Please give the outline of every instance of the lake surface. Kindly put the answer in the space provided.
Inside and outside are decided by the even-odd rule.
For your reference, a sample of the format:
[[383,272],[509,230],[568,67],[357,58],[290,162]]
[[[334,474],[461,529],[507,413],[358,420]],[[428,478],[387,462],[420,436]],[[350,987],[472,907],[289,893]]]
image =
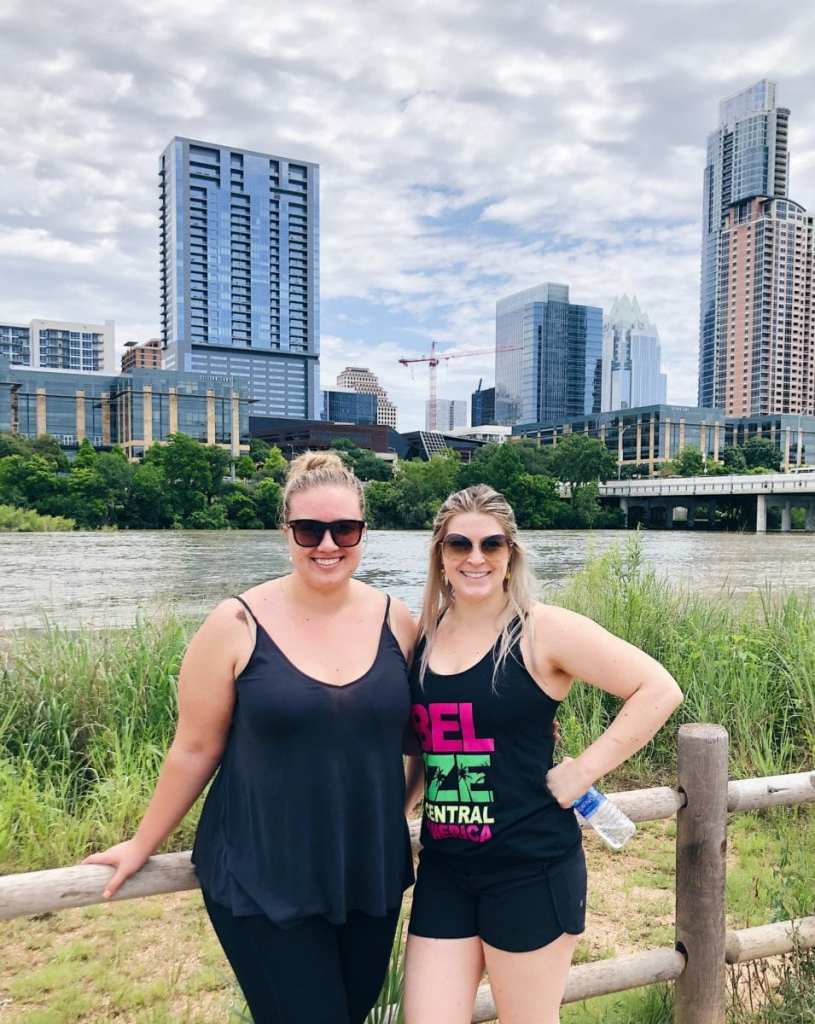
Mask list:
[[[224,597],[289,571],[285,539],[276,531],[123,531],[26,534],[0,533],[0,630],[41,625],[45,617],[65,626],[129,625],[141,610],[149,615],[172,606],[184,613],[201,614]],[[641,533],[645,558],[659,571],[677,582],[711,594],[727,589],[740,596],[768,586],[815,595],[815,534],[792,533],[763,535],[656,531]],[[413,611],[418,609],[426,564],[429,532],[419,531],[371,531],[358,577],[404,599]],[[580,568],[591,551],[599,552],[631,536],[622,531],[526,531],[523,535],[540,581],[557,588]]]

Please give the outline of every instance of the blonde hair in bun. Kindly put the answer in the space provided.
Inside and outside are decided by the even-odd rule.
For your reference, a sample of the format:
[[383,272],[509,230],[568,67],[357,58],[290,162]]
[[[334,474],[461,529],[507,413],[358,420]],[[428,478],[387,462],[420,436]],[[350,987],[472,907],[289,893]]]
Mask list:
[[363,519],[365,515],[364,492],[360,481],[352,471],[346,467],[340,456],[335,451],[306,451],[293,460],[289,466],[283,494],[282,506],[283,522],[288,522],[291,497],[315,487],[329,485],[347,487],[355,492],[358,498]]

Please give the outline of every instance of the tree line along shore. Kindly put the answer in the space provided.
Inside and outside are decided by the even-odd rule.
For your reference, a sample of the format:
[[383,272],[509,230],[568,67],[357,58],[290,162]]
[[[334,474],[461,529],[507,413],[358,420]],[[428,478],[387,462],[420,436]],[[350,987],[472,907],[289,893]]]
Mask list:
[[[0,433],[0,530],[30,531],[84,529],[273,529],[279,525],[282,489],[288,463],[280,449],[253,438],[249,453],[233,459],[225,449],[205,445],[179,432],[166,443],[153,445],[138,464],[129,462],[121,448],[97,452],[86,439],[70,461],[55,438],[47,435],[32,439]],[[441,502],[455,489],[484,482],[503,492],[513,506],[520,529],[622,528],[621,510],[600,505],[597,484],[617,475],[615,456],[598,440],[578,433],[563,437],[556,446],[538,447],[532,440],[485,446],[466,464],[453,451],[433,456],[429,461],[403,459],[395,467],[348,440],[339,440],[334,447],[365,484],[368,522],[372,529],[429,529]],[[725,449],[721,462],[705,461],[698,448],[687,447],[659,470],[661,475],[688,475],[778,471],[782,453],[765,438],[751,438],[743,447]],[[719,522],[723,527],[742,528],[745,511],[736,500],[731,510],[724,502]],[[621,466],[622,478],[648,475],[648,466]],[[569,500],[560,497],[560,484],[569,484]]]

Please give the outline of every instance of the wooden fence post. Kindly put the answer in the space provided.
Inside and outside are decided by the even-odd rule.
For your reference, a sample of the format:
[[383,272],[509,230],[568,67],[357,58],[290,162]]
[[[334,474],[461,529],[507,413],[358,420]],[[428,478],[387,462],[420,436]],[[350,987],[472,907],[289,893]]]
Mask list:
[[687,966],[675,985],[674,1024],[724,1024],[726,987],[725,948],[725,892],[727,835],[728,733],[722,726],[707,724],[687,724],[680,727],[678,742],[678,783],[687,803],[677,811],[676,878],[676,946],[687,957]]

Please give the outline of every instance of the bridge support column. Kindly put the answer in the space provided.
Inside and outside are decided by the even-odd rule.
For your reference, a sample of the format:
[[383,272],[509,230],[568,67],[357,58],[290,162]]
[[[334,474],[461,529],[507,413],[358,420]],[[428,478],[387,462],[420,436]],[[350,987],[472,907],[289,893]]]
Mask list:
[[762,494],[756,495],[756,533],[766,533],[766,496]]
[[624,518],[624,524],[625,528],[628,528],[629,522],[629,503],[627,497],[621,497],[619,500],[619,509],[623,512]]
[[786,499],[782,505],[781,528],[782,533],[786,533],[791,531],[791,503],[790,499]]
[[811,500],[807,507],[805,522],[805,530],[808,532],[815,532],[815,500]]
[[712,529],[715,525],[716,517],[716,504],[715,500],[708,500],[707,505],[707,512],[708,528]]

